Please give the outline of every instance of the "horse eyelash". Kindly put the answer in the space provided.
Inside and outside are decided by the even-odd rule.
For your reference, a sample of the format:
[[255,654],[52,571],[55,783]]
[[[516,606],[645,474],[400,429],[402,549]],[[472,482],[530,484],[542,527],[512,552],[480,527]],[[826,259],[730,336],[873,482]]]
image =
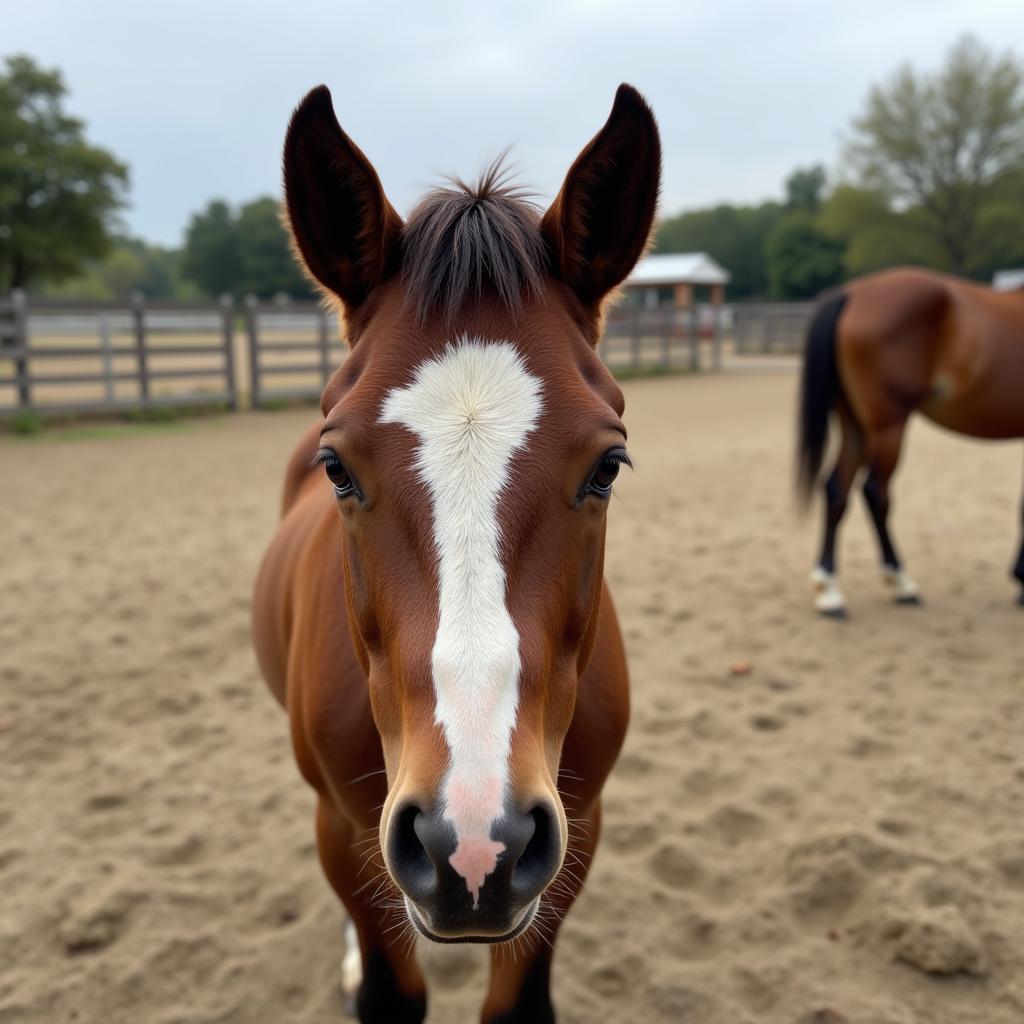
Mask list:
[[610,459],[621,465],[625,465],[635,472],[635,466],[628,452],[624,448],[614,450],[605,455],[603,459]]

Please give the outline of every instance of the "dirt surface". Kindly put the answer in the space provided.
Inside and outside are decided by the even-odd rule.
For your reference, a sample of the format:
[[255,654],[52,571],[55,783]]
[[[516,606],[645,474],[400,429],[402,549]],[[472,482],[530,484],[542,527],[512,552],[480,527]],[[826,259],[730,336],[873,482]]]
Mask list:
[[[807,579],[819,519],[798,520],[789,494],[793,379],[785,373],[633,381],[625,387],[636,475],[623,478],[612,507],[607,567],[624,624],[634,681],[634,718],[625,753],[606,791],[605,833],[591,881],[563,930],[554,972],[562,1022],[745,1024],[1009,1024],[1024,1019],[1024,619],[1006,574],[1017,539],[1021,449],[951,438],[915,421],[896,486],[895,533],[927,599],[923,608],[892,607],[878,578],[864,510],[854,505],[841,552],[851,618],[842,624],[815,618]],[[0,440],[0,1020],[5,1024],[337,1023],[342,912],[320,874],[313,846],[312,801],[293,766],[283,717],[259,682],[248,639],[248,600],[253,573],[274,525],[284,461],[310,412],[243,415],[76,439]],[[431,1022],[475,1021],[485,974],[478,951],[429,949],[422,954],[433,983]]]

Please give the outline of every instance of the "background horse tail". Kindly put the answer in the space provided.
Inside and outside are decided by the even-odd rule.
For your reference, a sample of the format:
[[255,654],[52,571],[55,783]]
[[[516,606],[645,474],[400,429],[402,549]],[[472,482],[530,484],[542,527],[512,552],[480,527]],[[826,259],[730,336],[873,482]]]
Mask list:
[[822,466],[828,435],[830,413],[841,392],[837,361],[835,338],[838,321],[847,300],[847,293],[840,291],[828,295],[817,307],[807,333],[803,360],[798,420],[797,479],[798,495],[805,504],[809,501]]

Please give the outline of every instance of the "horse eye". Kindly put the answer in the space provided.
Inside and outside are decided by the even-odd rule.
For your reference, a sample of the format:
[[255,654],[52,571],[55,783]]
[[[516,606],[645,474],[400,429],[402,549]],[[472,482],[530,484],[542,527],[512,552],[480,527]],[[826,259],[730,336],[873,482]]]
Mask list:
[[605,454],[594,470],[587,484],[586,493],[595,495],[602,498],[606,498],[610,496],[613,484],[619,473],[622,463],[629,463],[628,456],[624,450],[614,450]]
[[356,493],[355,485],[350,475],[344,465],[334,452],[329,450],[321,450],[318,454],[317,460],[323,464],[326,474],[333,485],[337,497],[346,497]]

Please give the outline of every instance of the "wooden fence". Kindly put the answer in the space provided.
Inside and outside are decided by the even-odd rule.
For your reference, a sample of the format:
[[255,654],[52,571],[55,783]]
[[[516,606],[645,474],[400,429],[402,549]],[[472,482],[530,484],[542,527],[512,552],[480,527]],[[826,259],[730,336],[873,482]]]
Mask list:
[[261,302],[249,297],[245,303],[245,320],[249,360],[250,401],[252,406],[258,408],[277,402],[305,398],[318,398],[331,374],[345,356],[346,348],[341,338],[338,318],[318,304],[310,302],[298,303]]
[[30,301],[18,292],[0,303],[0,415],[26,411],[44,414],[117,411],[198,404],[237,406],[234,342],[234,311],[229,297],[213,303],[158,303],[137,299],[130,303]]
[[802,352],[806,330],[809,324],[815,306],[814,302],[741,302],[733,306],[734,316],[733,333],[735,352],[739,356],[758,353],[777,354],[793,354]]
[[710,307],[699,306],[692,309],[639,309],[627,307],[614,307],[609,316],[604,334],[599,344],[599,354],[612,371],[626,369],[637,371],[656,369],[686,368],[695,371],[704,367],[706,361],[701,355],[709,348],[710,369],[720,369],[722,362],[722,324]]
[[[80,303],[28,300],[17,294],[0,302],[0,414],[26,410],[41,413],[108,412],[168,405],[197,404],[264,407],[293,399],[316,398],[346,353],[336,316],[313,302],[265,302],[250,298],[242,306],[243,331],[235,331],[236,310],[229,296],[216,303]],[[731,365],[741,364],[743,355],[798,352],[814,305],[808,303],[743,303],[731,307],[731,318],[704,306],[691,310],[614,308],[598,352],[614,371],[641,372],[660,369],[721,369],[724,349]]]

